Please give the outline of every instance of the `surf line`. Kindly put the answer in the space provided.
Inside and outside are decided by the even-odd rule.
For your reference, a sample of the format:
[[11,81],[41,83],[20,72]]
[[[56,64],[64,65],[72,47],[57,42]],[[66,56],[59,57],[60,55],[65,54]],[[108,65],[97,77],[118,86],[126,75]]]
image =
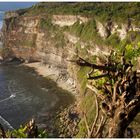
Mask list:
[[0,115],[0,120],[2,120],[3,124],[7,126],[8,128],[13,130],[14,129],[12,125],[1,116]]
[[7,98],[0,101],[0,103],[10,99],[15,97],[17,95],[13,94],[11,95]]

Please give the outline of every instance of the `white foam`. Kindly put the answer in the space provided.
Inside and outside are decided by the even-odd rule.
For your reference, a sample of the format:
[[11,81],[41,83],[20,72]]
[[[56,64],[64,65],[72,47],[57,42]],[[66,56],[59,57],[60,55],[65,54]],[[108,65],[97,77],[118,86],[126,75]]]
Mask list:
[[40,88],[43,90],[47,92],[49,91],[49,90],[45,88]]
[[1,22],[0,20],[0,30],[2,28],[3,24],[2,20]]
[[17,96],[13,94],[11,95],[7,98],[4,99],[0,101],[0,103],[8,100],[12,98],[15,98]]
[[11,98],[13,98],[17,95],[12,94],[10,97]]
[[0,11],[0,14],[4,14],[4,11]]
[[0,119],[3,123],[5,125],[10,129],[14,129],[12,125],[1,116],[0,115]]

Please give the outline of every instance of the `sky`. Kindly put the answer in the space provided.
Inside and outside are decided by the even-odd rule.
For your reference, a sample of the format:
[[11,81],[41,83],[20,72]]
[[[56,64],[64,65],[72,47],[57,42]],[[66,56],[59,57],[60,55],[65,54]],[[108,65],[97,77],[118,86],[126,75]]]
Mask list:
[[36,3],[37,2],[0,2],[0,11],[6,11],[19,9],[29,7]]
[[5,11],[15,10],[25,8],[27,8],[35,4],[37,2],[1,2],[0,0],[0,30],[2,27],[2,21],[4,14]]

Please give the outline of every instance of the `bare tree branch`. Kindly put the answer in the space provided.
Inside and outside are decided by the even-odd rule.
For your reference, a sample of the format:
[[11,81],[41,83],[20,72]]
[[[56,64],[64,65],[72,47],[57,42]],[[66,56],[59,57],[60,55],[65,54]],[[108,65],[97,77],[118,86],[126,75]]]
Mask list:
[[113,92],[113,96],[112,98],[113,106],[115,104],[117,91],[118,83],[118,81],[117,81],[114,86]]
[[97,137],[98,134],[102,126],[104,121],[104,117],[102,115],[100,123],[96,132],[94,136]]
[[98,90],[97,89],[92,87],[91,85],[87,84],[87,88],[88,88],[94,92],[97,96],[98,97],[102,100],[106,99],[105,98],[103,95],[99,94],[98,95]]
[[91,137],[93,132],[93,131],[98,119],[99,115],[99,107],[98,103],[97,96],[98,95],[94,94],[95,98],[96,108],[96,116],[91,128]]
[[92,77],[90,76],[86,79],[93,79],[91,80],[95,79],[94,80],[102,78],[108,76],[108,74],[105,74],[101,75]]
[[77,65],[81,66],[85,66],[90,67],[95,69],[104,70],[111,71],[115,72],[116,71],[116,67],[114,66],[108,66],[100,65],[92,64],[86,61],[80,57],[78,58],[80,59],[76,60]]
[[87,132],[87,136],[89,139],[90,134],[90,130],[87,120],[86,113],[84,112],[83,111],[85,125],[86,125]]

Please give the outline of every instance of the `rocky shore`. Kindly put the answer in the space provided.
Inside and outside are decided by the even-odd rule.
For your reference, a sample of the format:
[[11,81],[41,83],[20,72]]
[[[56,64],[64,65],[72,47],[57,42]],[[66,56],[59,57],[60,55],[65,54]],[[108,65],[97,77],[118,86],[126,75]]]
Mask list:
[[71,138],[75,137],[79,130],[78,125],[80,121],[79,112],[77,109],[77,105],[75,104],[73,105],[72,105],[58,114],[58,121],[57,125],[59,132],[58,131],[59,137],[64,138]]
[[72,104],[66,108],[61,107],[60,111],[57,112],[53,114],[48,113],[50,112],[45,112],[44,115],[44,119],[42,120],[38,119],[36,119],[42,121],[37,123],[37,124],[40,129],[46,129],[47,132],[49,137],[53,137],[68,138],[76,136],[76,135],[78,132],[78,125],[80,121],[80,112],[78,108],[79,98],[79,93],[78,93],[73,79],[69,78],[65,72],[66,71],[61,68],[55,67],[51,65],[47,64],[45,64],[45,65],[40,62],[26,63],[25,62],[15,58],[14,59],[10,59],[3,61],[2,62],[3,65],[11,64],[13,65],[24,66],[32,69],[36,74],[41,76],[42,77],[50,79],[57,83],[58,87],[60,87],[65,90],[66,90],[74,95],[75,99],[75,103]]
[[62,109],[58,112],[55,113],[54,116],[48,115],[46,116],[45,114],[46,125],[44,128],[47,130],[49,137],[54,137],[67,138],[74,137],[78,132],[78,125],[80,121],[80,114],[78,110],[78,98],[79,94],[77,93],[76,88],[73,81],[65,75],[64,74],[61,69],[48,65],[49,64],[43,65],[39,62],[33,62],[35,63],[30,63],[24,64],[26,63],[20,64],[31,68],[35,68],[34,69],[37,73],[38,74],[46,78],[49,78],[57,83],[58,86],[70,92],[74,95],[76,100],[75,103],[64,109]]
[[35,69],[36,72],[40,75],[46,78],[50,78],[52,80],[57,83],[57,85],[63,89],[64,89],[72,93],[73,95],[78,96],[78,95],[74,81],[72,78],[68,77],[66,72],[62,68],[58,68],[48,64],[45,64],[45,65],[40,62],[36,62],[32,63],[23,63],[22,65],[30,67]]
[[42,125],[44,126],[40,126],[39,122],[37,125],[41,130],[43,127],[43,131],[45,128],[49,138],[53,137],[52,138],[56,137],[63,138],[71,138],[75,137],[78,132],[79,132],[79,128],[78,125],[80,121],[79,113],[77,109],[77,105],[75,104],[73,104],[67,108],[63,109],[60,111],[55,113],[55,114],[46,113],[48,112],[44,113],[48,115],[44,115],[44,122],[46,122]]

